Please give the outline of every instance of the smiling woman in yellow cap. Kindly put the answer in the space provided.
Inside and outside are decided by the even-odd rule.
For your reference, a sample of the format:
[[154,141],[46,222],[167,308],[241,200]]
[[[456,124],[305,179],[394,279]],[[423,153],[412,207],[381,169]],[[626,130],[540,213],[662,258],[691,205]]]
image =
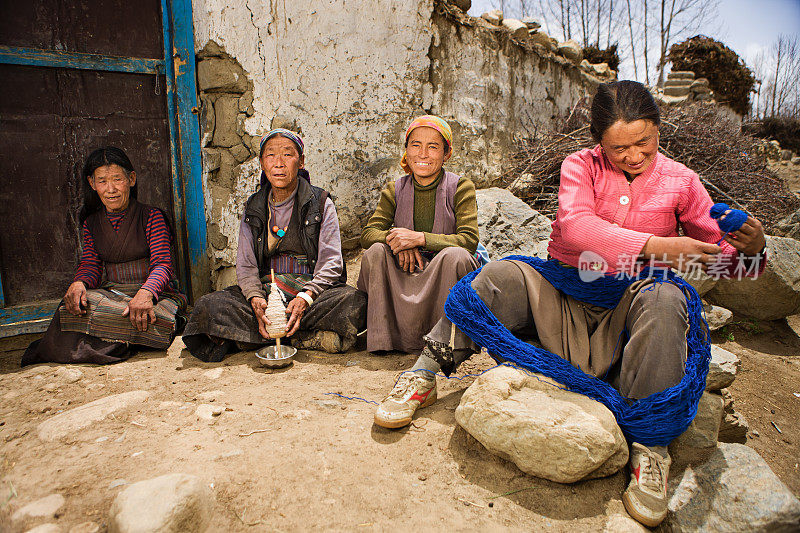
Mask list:
[[451,286],[464,275],[479,267],[474,254],[478,243],[477,208],[474,185],[471,181],[444,170],[443,165],[452,156],[452,131],[447,122],[437,116],[425,115],[414,120],[406,130],[405,149],[400,164],[407,174],[391,183],[382,191],[376,210],[362,232],[361,245],[366,251],[363,257],[357,288],[368,294],[367,325],[367,350],[373,352],[395,350],[417,353],[424,345],[423,337],[442,316],[444,302]]

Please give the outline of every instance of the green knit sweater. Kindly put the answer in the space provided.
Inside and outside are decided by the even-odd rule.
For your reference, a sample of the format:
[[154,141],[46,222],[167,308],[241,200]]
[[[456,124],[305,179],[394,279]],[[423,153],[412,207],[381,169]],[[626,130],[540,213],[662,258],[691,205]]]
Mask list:
[[[450,246],[460,246],[474,254],[478,243],[477,204],[474,184],[469,179],[461,177],[458,182],[454,198],[456,233],[451,235],[431,233],[434,219],[436,190],[444,174],[442,171],[438,178],[428,186],[420,186],[414,179],[414,226],[416,231],[422,231],[425,235],[425,250],[436,252]],[[376,209],[361,233],[361,245],[365,249],[378,242],[385,243],[389,231],[393,226],[396,207],[395,198],[395,181],[391,180],[382,192]]]

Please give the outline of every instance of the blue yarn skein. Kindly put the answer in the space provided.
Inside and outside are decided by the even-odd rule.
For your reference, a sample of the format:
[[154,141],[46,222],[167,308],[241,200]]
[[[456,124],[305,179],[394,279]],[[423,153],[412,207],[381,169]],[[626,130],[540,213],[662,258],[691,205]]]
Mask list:
[[[696,415],[699,400],[703,393],[710,360],[710,347],[708,328],[703,317],[702,302],[696,291],[685,281],[670,271],[665,272],[666,278],[655,282],[673,283],[682,289],[686,298],[689,323],[685,374],[678,384],[648,397],[633,401],[622,397],[609,383],[585,373],[557,355],[522,341],[502,325],[470,285],[481,269],[465,275],[451,290],[445,305],[445,313],[448,319],[475,342],[500,357],[527,370],[549,376],[576,393],[583,394],[604,404],[614,415],[627,439],[649,446],[666,445],[686,430]],[[555,260],[544,261],[534,257],[510,256],[503,259],[522,261],[534,268],[559,290],[588,303],[610,308],[615,306],[625,289],[636,280],[649,277],[652,273],[648,270],[633,278],[616,279],[608,276],[587,284],[579,279],[578,270],[562,266]]]
[[[710,210],[710,216],[716,220],[720,230],[724,233],[731,233],[739,230],[746,221],[749,215],[744,211],[735,209],[730,209],[726,203],[715,203]],[[724,219],[720,219],[729,208],[730,212],[725,217]]]

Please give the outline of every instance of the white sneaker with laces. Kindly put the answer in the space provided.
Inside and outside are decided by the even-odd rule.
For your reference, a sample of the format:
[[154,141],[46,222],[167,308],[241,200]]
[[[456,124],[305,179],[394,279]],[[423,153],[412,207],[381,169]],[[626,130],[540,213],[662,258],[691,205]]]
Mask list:
[[402,372],[389,395],[382,401],[377,410],[374,417],[375,424],[382,427],[394,429],[403,427],[411,423],[415,412],[419,408],[428,406],[435,402],[437,398],[435,373],[423,370]]
[[632,443],[630,464],[631,472],[631,481],[622,498],[626,511],[636,520],[649,527],[654,527],[660,524],[666,516],[668,511],[667,490],[667,481],[671,460],[669,456],[664,457],[660,454],[638,443]]

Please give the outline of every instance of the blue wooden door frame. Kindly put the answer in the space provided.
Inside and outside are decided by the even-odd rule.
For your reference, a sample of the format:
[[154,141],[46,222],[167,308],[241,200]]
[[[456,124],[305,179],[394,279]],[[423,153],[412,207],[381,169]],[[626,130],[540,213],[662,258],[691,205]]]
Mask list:
[[[206,224],[201,174],[201,162],[192,9],[191,0],[161,0],[164,50],[164,59],[147,59],[16,47],[0,46],[0,63],[34,66],[150,74],[165,74],[168,121],[169,125],[174,217],[176,224],[176,246],[178,254],[181,287],[195,298],[209,290],[209,273],[206,249]],[[0,337],[16,334],[44,331],[47,325],[45,318],[52,314],[56,304],[39,302],[30,305],[6,309],[0,278]]]

